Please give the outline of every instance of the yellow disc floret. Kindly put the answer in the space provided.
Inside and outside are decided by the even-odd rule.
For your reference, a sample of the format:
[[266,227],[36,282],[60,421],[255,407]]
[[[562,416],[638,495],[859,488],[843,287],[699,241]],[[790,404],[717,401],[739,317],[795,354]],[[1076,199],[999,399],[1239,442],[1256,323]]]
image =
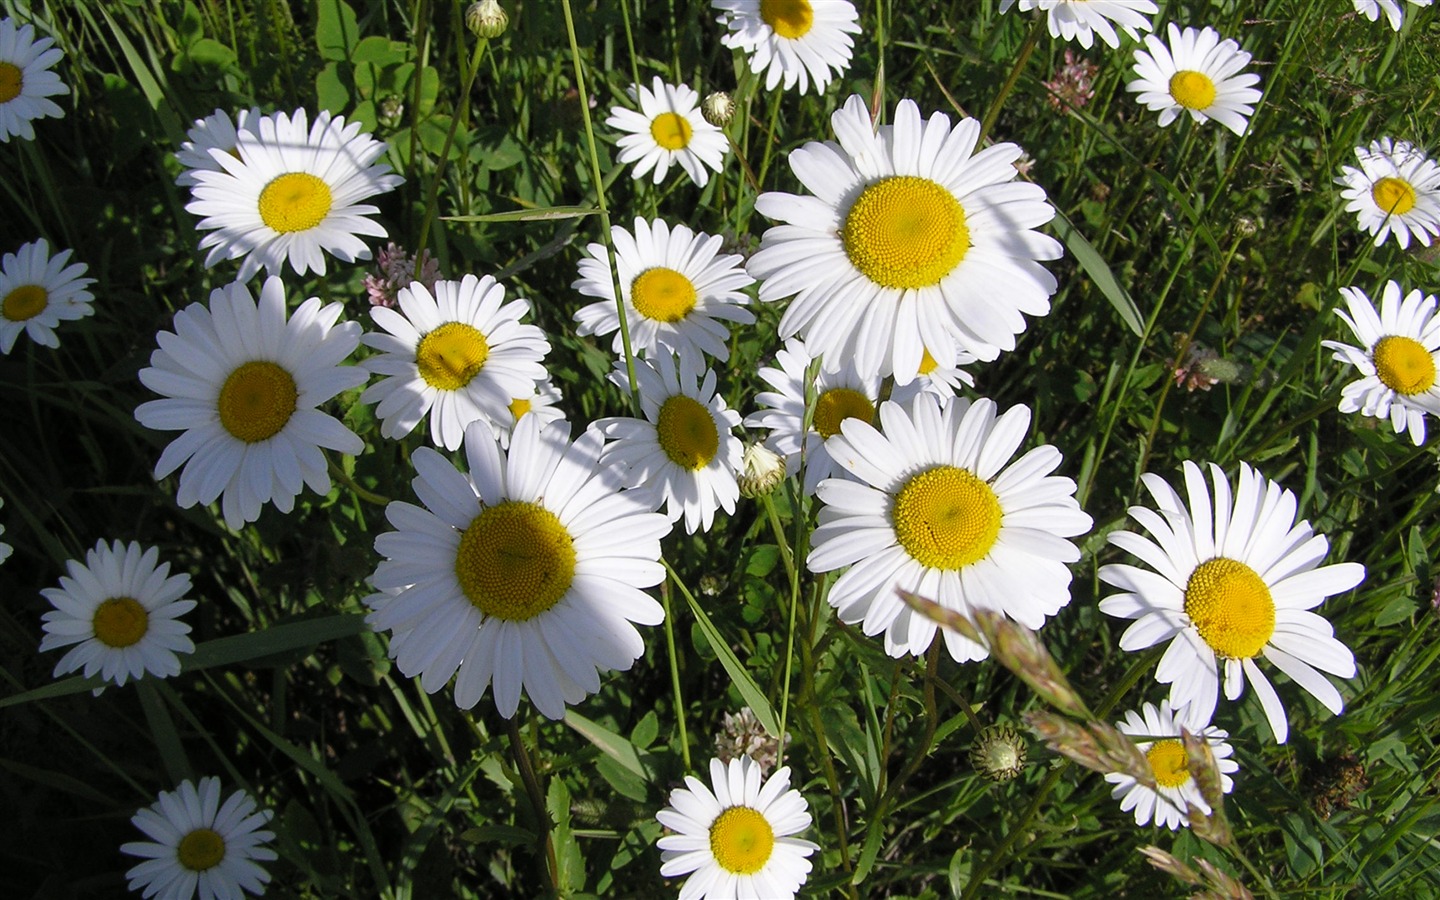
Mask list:
[[207,828],[198,828],[184,835],[177,848],[177,858],[182,866],[192,871],[203,872],[216,866],[224,859],[226,847],[223,838],[214,830]]
[[1176,72],[1169,81],[1169,92],[1176,103],[1188,109],[1204,111],[1215,102],[1217,92],[1214,81],[1207,75],[1201,72],[1192,70],[1182,70]]
[[530,412],[532,405],[531,399],[527,398],[513,398],[509,405],[509,410],[514,421],[517,422],[525,415]]
[[898,542],[916,560],[927,567],[945,570],[958,570],[984,558],[996,541],[1001,527],[1002,511],[997,497],[990,485],[968,470],[941,464],[911,477],[896,495],[892,512],[893,524]]
[[763,814],[754,809],[743,806],[734,806],[726,809],[716,818],[710,827],[709,835],[711,852],[720,867],[733,874],[753,874],[761,870],[771,857],[775,843],[773,829]]
[[802,37],[809,32],[813,24],[814,14],[810,0],[760,0],[760,14],[762,19],[779,37],[792,40]]
[[48,291],[41,285],[27,284],[16,287],[8,293],[0,303],[0,310],[7,321],[20,322],[30,319],[42,312],[48,305]]
[[1258,654],[1274,632],[1276,617],[1275,605],[1268,586],[1254,570],[1244,563],[1224,557],[1216,557],[1198,565],[1188,580],[1184,596],[1184,610],[1203,640],[1221,657],[1237,659],[1251,658]]
[[97,640],[109,647],[117,649],[131,646],[140,641],[148,631],[148,613],[142,604],[130,597],[118,597],[105,600],[97,607],[92,620],[92,629]]
[[922,355],[922,359],[918,369],[918,375],[929,375],[939,366],[938,362],[931,354],[928,349],[924,349]]
[[266,361],[253,361],[241,365],[228,376],[220,391],[217,406],[221,424],[231,436],[247,443],[255,443],[269,439],[282,430],[295,412],[298,395],[297,387],[292,375],[279,365]]
[[524,622],[552,608],[565,594],[575,578],[576,554],[570,533],[552,512],[533,502],[507,501],[482,509],[462,534],[455,562],[455,575],[466,598],[485,615],[510,621]]
[[832,388],[821,393],[816,402],[813,424],[816,431],[825,439],[841,432],[841,424],[845,419],[854,418],[873,424],[876,412],[874,405],[863,393],[847,388]]
[[265,225],[281,234],[306,231],[316,227],[326,218],[332,208],[333,200],[329,185],[317,176],[302,172],[293,172],[278,176],[267,184],[260,194],[258,206],[260,216]]
[[719,448],[719,434],[713,418],[707,408],[697,400],[683,395],[676,395],[669,398],[662,404],[656,425],[658,442],[668,458],[684,469],[695,471],[703,468],[714,458]]
[[1176,738],[1154,742],[1145,753],[1157,784],[1167,788],[1177,788],[1190,781],[1191,777],[1189,772],[1187,754],[1181,741]]
[[21,69],[9,62],[0,62],[0,104],[7,103],[19,96],[23,89],[23,73]]
[[1434,387],[1436,380],[1436,366],[1432,353],[1416,340],[1406,336],[1393,335],[1382,337],[1376,344],[1372,355],[1377,375],[1386,386],[1398,393],[1408,396],[1424,393]]
[[1383,177],[1374,183],[1371,190],[1372,198],[1382,212],[1391,215],[1403,215],[1411,211],[1416,204],[1417,194],[1414,188],[1405,180],[1395,177]]
[[633,280],[631,287],[631,302],[642,316],[659,322],[674,323],[682,320],[695,308],[697,293],[691,280],[678,271],[664,267],[654,267],[643,272]]
[[661,148],[673,151],[684,149],[689,144],[692,134],[692,126],[686,117],[672,112],[667,112],[656,116],[652,121],[650,129],[652,137]]
[[416,362],[420,374],[427,384],[439,390],[452,391],[465,387],[480,371],[488,358],[489,348],[485,335],[471,325],[458,322],[447,322],[427,333],[417,345]]
[[959,201],[943,186],[926,178],[894,175],[866,186],[848,211],[840,236],[847,256],[855,268],[876,284],[891,288],[918,288],[936,285],[958,266],[971,247],[965,212]]

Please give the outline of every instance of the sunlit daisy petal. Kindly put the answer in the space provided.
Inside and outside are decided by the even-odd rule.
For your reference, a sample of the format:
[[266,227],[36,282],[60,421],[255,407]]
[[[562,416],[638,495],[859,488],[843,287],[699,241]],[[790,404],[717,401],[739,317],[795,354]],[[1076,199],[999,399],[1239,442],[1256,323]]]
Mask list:
[[557,405],[562,400],[562,393],[551,381],[548,375],[538,380],[526,391],[519,392],[511,398],[504,415],[491,421],[492,430],[502,449],[508,449],[515,425],[524,417],[535,415],[541,425],[564,420],[566,416],[565,411]]
[[1440,235],[1440,166],[1412,144],[1386,137],[1354,150],[1360,167],[1344,166],[1336,183],[1343,187],[1342,198],[1347,201],[1345,210],[1356,214],[1359,227],[1373,235],[1375,245],[1380,246],[1392,233],[1402,248],[1408,248],[1411,238],[1428,247],[1434,235]]
[[217,109],[209,116],[195,121],[175,158],[184,168],[174,183],[181,186],[191,186],[199,184],[196,171],[224,172],[222,164],[212,155],[212,151],[238,156],[239,132],[257,133],[257,122],[263,114],[258,107],[238,110],[233,120],[223,109]]
[[1137,745],[1149,762],[1158,790],[1139,783],[1133,776],[1121,773],[1107,773],[1104,780],[1116,785],[1111,796],[1120,800],[1122,811],[1134,810],[1136,825],[1144,826],[1153,819],[1156,825],[1174,830],[1189,826],[1188,810],[1195,807],[1208,816],[1211,811],[1189,771],[1186,751],[1180,739],[1182,726],[1207,742],[1219,768],[1222,793],[1231,793],[1233,786],[1231,775],[1239,769],[1238,763],[1232,757],[1233,749],[1226,741],[1228,732],[1175,713],[1169,700],[1162,700],[1158,708],[1147,701],[1140,711],[1129,711],[1117,725],[1122,732],[1135,737],[1164,738],[1157,740],[1137,740]]
[[974,355],[959,347],[949,347],[944,351],[936,350],[940,355],[938,359],[927,346],[923,354],[916,378],[908,384],[894,386],[888,399],[900,403],[907,403],[918,393],[927,392],[943,398],[954,397],[961,387],[975,387],[974,376],[960,367],[977,361]]
[[32,120],[48,117],[64,117],[64,111],[48,97],[69,94],[69,89],[51,69],[64,55],[49,36],[36,39],[34,27],[29,24],[17,25],[13,18],[0,18],[0,142],[8,142],[12,135],[27,140],[34,140]]
[[[1389,23],[1393,30],[1399,31],[1403,23],[1404,13],[1399,0],[1353,0],[1353,6],[1356,12],[1373,22],[1378,20],[1382,10],[1386,16]],[[1412,5],[1422,7],[1430,6],[1433,0],[1408,0]]]
[[797,88],[802,95],[813,85],[817,93],[823,93],[832,78],[842,74],[849,68],[853,43],[850,35],[861,33],[857,12],[850,0],[711,0],[711,7],[722,15],[716,20],[728,29],[721,41],[725,46],[748,53],[751,72],[765,75],[765,90]]
[[617,141],[620,151],[616,159],[623,164],[634,163],[632,178],[639,179],[653,171],[652,182],[659,185],[672,164],[678,163],[696,185],[703,187],[708,181],[711,170],[720,172],[728,143],[720,129],[705,120],[699,107],[699,94],[687,85],[667,85],[657,75],[651,89],[638,85],[631,85],[627,94],[639,103],[640,111],[620,106],[613,107],[605,125],[626,133]]
[[[1119,39],[1114,26],[1118,25],[1131,39],[1139,39],[1139,31],[1149,31],[1153,28],[1148,16],[1159,11],[1153,0],[1019,0],[1019,11],[1041,10],[1047,12],[1047,24],[1050,35],[1069,41],[1077,41],[1085,48],[1091,48],[1095,33],[1112,48],[1119,47]],[[1016,0],[1001,0],[999,11],[1004,13],[1014,6]]]
[[1252,59],[1234,40],[1224,40],[1211,28],[1181,30],[1173,22],[1167,26],[1168,44],[1155,34],[1145,36],[1146,50],[1136,50],[1134,71],[1138,79],[1126,84],[1126,90],[1138,94],[1137,100],[1149,109],[1160,113],[1159,124],[1166,127],[1183,112],[1188,112],[1197,123],[1213,119],[1238,135],[1244,134],[1262,92],[1254,87],[1260,80],[1259,74],[1238,72]]
[[72,253],[67,248],[51,257],[47,240],[41,239],[21,246],[15,253],[6,253],[0,261],[0,353],[9,355],[22,331],[38,344],[53,348],[60,344],[54,330],[62,321],[76,320],[93,314],[93,294],[87,289],[96,279],[84,277],[87,267],[83,262],[67,265]]

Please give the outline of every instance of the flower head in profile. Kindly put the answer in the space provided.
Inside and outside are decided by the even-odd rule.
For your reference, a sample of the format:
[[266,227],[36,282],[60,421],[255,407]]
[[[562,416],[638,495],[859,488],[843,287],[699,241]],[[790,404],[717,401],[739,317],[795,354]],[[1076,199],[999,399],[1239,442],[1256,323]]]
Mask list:
[[492,431],[503,449],[508,449],[511,436],[517,423],[525,417],[534,416],[542,426],[566,418],[565,411],[557,405],[562,398],[562,392],[553,384],[548,374],[544,378],[537,380],[528,390],[519,392],[512,397],[506,409],[506,414],[491,420]]
[[34,27],[30,24],[18,25],[12,17],[0,18],[0,142],[8,142],[13,135],[26,140],[34,140],[32,120],[48,117],[61,118],[65,112],[49,97],[68,94],[70,90],[51,69],[64,55],[49,36],[36,39]]
[[813,86],[817,94],[822,93],[832,79],[849,69],[853,44],[851,35],[861,33],[857,12],[850,0],[711,0],[712,8],[721,13],[717,21],[728,28],[721,44],[748,53],[750,70],[765,77],[765,89],[772,92],[778,85],[786,91],[798,85],[799,93],[804,94]]
[[174,182],[181,186],[193,186],[200,183],[196,175],[197,171],[223,172],[224,168],[211,151],[238,157],[239,134],[243,131],[254,133],[263,114],[258,107],[238,110],[233,119],[226,111],[217,108],[210,116],[195,120],[175,157],[184,169]]
[[1254,87],[1261,80],[1258,74],[1239,72],[1252,58],[1231,39],[1222,40],[1213,29],[1178,28],[1173,22],[1167,26],[1169,43],[1154,35],[1145,36],[1145,50],[1136,50],[1134,71],[1137,79],[1126,84],[1126,91],[1139,94],[1138,101],[1149,109],[1160,113],[1159,124],[1164,128],[1186,111],[1197,122],[1216,121],[1238,135],[1244,135],[1256,103],[1261,99],[1261,91]]
[[[1078,42],[1085,50],[1091,47],[1096,33],[1109,47],[1118,48],[1120,39],[1114,28],[1118,25],[1131,39],[1138,39],[1140,31],[1150,31],[1153,27],[1148,16],[1159,11],[1153,0],[1019,0],[1019,11],[1041,10],[1047,12],[1047,25],[1050,36]],[[1015,4],[1016,0],[1001,0],[999,11],[1004,14]]]
[[[1404,11],[1401,5],[1401,0],[1353,0],[1353,6],[1356,12],[1372,22],[1378,21],[1382,10],[1393,30],[1399,31],[1403,23]],[[1407,0],[1410,4],[1420,7],[1429,7],[1434,0]]]
[[961,387],[975,387],[975,376],[960,367],[976,361],[976,357],[964,349],[952,346],[947,352],[935,351],[940,354],[939,360],[928,347],[924,353],[915,379],[908,384],[893,386],[888,400],[907,404],[917,393],[931,393],[943,399],[956,396]]
[[1238,763],[1232,758],[1233,748],[1225,742],[1228,732],[1210,725],[1200,725],[1176,714],[1168,700],[1162,700],[1158,707],[1146,702],[1140,711],[1129,710],[1117,726],[1120,731],[1135,738],[1139,749],[1145,756],[1157,785],[1154,789],[1140,783],[1130,774],[1108,773],[1104,780],[1116,785],[1111,797],[1121,800],[1121,811],[1134,811],[1136,825],[1143,826],[1153,821],[1156,825],[1174,830],[1189,826],[1188,813],[1192,807],[1209,816],[1211,810],[1190,772],[1187,753],[1181,738],[1182,726],[1207,742],[1218,766],[1222,793],[1230,793],[1233,787],[1231,775],[1239,769]]
[[1343,187],[1342,198],[1347,201],[1345,210],[1356,214],[1359,227],[1374,236],[1374,244],[1379,247],[1392,233],[1402,248],[1408,248],[1411,238],[1428,247],[1434,235],[1440,235],[1440,166],[1412,144],[1386,137],[1354,149],[1360,167],[1344,166],[1336,183]]
[[51,256],[47,240],[42,239],[21,246],[15,253],[6,253],[0,261],[0,353],[9,355],[22,331],[39,345],[54,348],[60,344],[54,330],[62,321],[76,320],[93,314],[93,294],[87,289],[96,279],[84,277],[87,267],[83,262],[67,265],[72,255],[68,249]]
[[625,133],[618,141],[620,152],[616,160],[623,164],[635,163],[631,176],[638,180],[653,171],[652,182],[658,185],[663,181],[671,165],[678,163],[695,184],[702,187],[707,184],[711,170],[720,172],[728,142],[721,130],[707,121],[699,109],[699,94],[687,85],[665,84],[657,75],[651,88],[633,84],[628,90],[629,96],[640,104],[640,111],[621,106],[613,107],[605,125]]

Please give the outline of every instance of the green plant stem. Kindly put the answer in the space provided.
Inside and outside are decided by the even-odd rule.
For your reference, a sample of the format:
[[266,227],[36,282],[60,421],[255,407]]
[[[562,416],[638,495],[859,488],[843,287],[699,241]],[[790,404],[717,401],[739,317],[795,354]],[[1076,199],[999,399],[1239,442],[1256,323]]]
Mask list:
[[871,817],[873,823],[882,820],[904,783],[919,770],[930,750],[938,724],[935,685],[943,639],[937,634],[926,656],[926,666],[924,674],[923,707],[924,732],[913,753],[897,776],[889,782],[881,796]]
[[792,675],[798,602],[799,598],[799,573],[794,562],[783,527],[771,495],[766,493],[762,498],[772,530],[775,535],[787,573],[790,593],[784,669],[779,720],[780,762],[783,763],[785,748],[784,738],[788,716],[788,705]]
[[977,146],[983,146],[997,119],[1005,102],[1017,83],[1040,38],[1045,21],[1037,16],[1018,54],[1009,74],[1000,91],[987,110],[982,124]]
[[[415,250],[416,266],[421,264],[421,254],[426,247],[429,232],[437,213],[438,193],[448,162],[448,158],[459,123],[467,115],[474,81],[489,41],[481,37],[477,42],[471,56],[469,67],[465,72],[462,83],[461,96],[450,122],[434,172],[431,178],[427,194],[425,211]],[[415,76],[418,80],[420,76],[418,70]]]
[[391,502],[389,498],[370,491],[362,487],[332,459],[327,454],[326,459],[328,468],[333,478],[350,490],[361,499],[374,505],[385,506]]
[[411,20],[414,24],[415,32],[416,66],[412,76],[414,80],[411,101],[411,123],[408,154],[406,158],[410,165],[415,164],[420,124],[420,102],[422,93],[423,73],[428,52],[428,29],[427,0],[416,0]]
[[545,800],[545,794],[540,785],[515,717],[504,718],[512,756],[534,812],[537,825],[540,831],[536,843],[536,852],[546,869],[546,873],[552,893],[559,890],[559,873],[552,832],[552,826]]
[[634,39],[629,0],[622,0],[620,5],[631,71],[631,82],[638,87],[640,83],[640,77]]
[[661,597],[665,616],[664,625],[667,653],[671,676],[671,682],[680,744],[684,766],[688,773],[692,768],[686,724],[686,709],[682,695],[676,646],[674,635],[674,616],[672,610],[669,578],[661,584]]

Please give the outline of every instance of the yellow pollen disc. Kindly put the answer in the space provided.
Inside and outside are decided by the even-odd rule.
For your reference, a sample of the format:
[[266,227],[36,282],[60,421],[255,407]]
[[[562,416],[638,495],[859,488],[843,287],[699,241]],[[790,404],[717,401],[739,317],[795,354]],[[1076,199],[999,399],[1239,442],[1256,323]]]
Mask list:
[[760,14],[763,21],[770,26],[777,36],[792,40],[802,37],[809,32],[813,24],[814,15],[812,6],[809,0],[760,0]]
[[689,144],[692,133],[692,126],[686,117],[669,111],[656,116],[652,121],[650,130],[653,138],[661,148],[673,151],[684,149]]
[[182,866],[192,871],[203,872],[216,866],[224,859],[226,847],[223,838],[216,832],[208,828],[198,828],[184,835],[177,848],[177,858]]
[[926,348],[922,355],[922,359],[918,369],[918,374],[923,375],[929,375],[939,366],[938,362],[930,353]]
[[1154,742],[1145,753],[1158,786],[1170,788],[1177,788],[1190,781],[1187,756],[1182,742],[1176,738]]
[[825,439],[841,432],[841,423],[846,419],[855,418],[873,425],[875,414],[875,407],[865,395],[855,390],[844,388],[833,388],[823,392],[817,399],[813,421],[814,428]]
[[426,334],[420,341],[416,351],[416,362],[420,374],[427,384],[440,390],[453,391],[465,387],[480,371],[488,358],[489,346],[484,334],[472,326],[458,322],[447,322]]
[[1404,215],[1413,209],[1416,203],[1417,195],[1413,187],[1403,179],[1392,177],[1383,177],[1372,186],[1372,198],[1382,212],[1392,215]]
[[691,312],[696,303],[697,293],[690,279],[678,271],[663,267],[655,267],[642,272],[631,284],[631,302],[640,314],[655,321],[670,323],[681,321]]
[[1426,392],[1434,386],[1436,381],[1436,367],[1433,355],[1417,341],[1409,337],[1396,335],[1382,337],[1376,344],[1372,355],[1378,377],[1388,387],[1398,393],[1409,396]]
[[985,557],[997,539],[1001,526],[1002,512],[998,499],[990,486],[968,470],[941,464],[910,478],[896,495],[892,512],[893,525],[899,544],[916,560],[926,567],[947,570],[961,569]]
[[511,412],[513,420],[517,422],[531,410],[531,400],[527,398],[514,398],[509,405],[509,411]]
[[486,616],[517,622],[529,620],[553,607],[565,594],[574,580],[576,555],[570,533],[552,512],[533,502],[507,501],[482,509],[462,534],[455,562],[455,573],[466,598]]
[[109,647],[118,649],[134,645],[144,637],[148,630],[148,613],[138,601],[129,597],[119,597],[105,600],[97,607],[92,620],[92,626],[96,639]]
[[31,284],[18,286],[8,293],[0,303],[0,311],[9,322],[20,322],[30,319],[42,312],[48,305],[48,292],[43,286]]
[[21,94],[23,87],[23,71],[12,63],[0,62],[0,104],[8,103]]
[[1250,658],[1258,654],[1272,635],[1276,620],[1275,607],[1269,588],[1256,572],[1244,563],[1224,557],[1216,557],[1198,565],[1188,580],[1184,596],[1184,610],[1202,638],[1219,656],[1238,659]]
[[1216,87],[1212,79],[1204,73],[1192,70],[1182,70],[1176,72],[1169,81],[1169,92],[1174,100],[1184,108],[1202,111],[1210,107],[1216,100]]
[[293,376],[279,365],[266,361],[253,361],[241,365],[228,376],[220,391],[217,406],[222,426],[234,437],[247,443],[255,443],[267,440],[282,430],[295,412],[298,393]]
[[892,176],[868,185],[851,206],[840,234],[846,254],[855,268],[875,283],[888,288],[918,288],[936,285],[962,261],[971,246],[964,208],[949,191],[935,181],[913,176]]
[[302,172],[294,172],[279,176],[267,184],[260,194],[258,208],[264,225],[281,234],[306,231],[316,227],[326,218],[332,208],[333,200],[329,185],[317,176]]
[[693,471],[704,468],[715,456],[719,447],[719,434],[713,418],[707,408],[695,399],[682,395],[676,395],[667,399],[661,407],[656,425],[658,442],[668,457],[682,468]]
[[716,818],[710,827],[709,836],[711,852],[719,866],[728,872],[736,874],[753,874],[760,871],[771,857],[775,843],[773,829],[763,814],[749,807],[734,806],[726,809]]

